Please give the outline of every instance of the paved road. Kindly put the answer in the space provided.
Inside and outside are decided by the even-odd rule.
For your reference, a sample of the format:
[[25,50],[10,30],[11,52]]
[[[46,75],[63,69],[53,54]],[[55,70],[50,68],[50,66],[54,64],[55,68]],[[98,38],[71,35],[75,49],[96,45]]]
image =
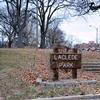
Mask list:
[[88,95],[84,95],[70,96],[60,97],[48,98],[44,98],[32,99],[33,100],[100,100],[100,94],[94,94],[96,95],[90,94]]

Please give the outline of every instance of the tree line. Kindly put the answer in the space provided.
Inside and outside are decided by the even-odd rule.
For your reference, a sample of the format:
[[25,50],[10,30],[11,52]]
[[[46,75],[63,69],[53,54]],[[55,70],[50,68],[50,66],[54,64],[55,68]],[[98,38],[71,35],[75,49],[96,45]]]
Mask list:
[[[100,8],[100,1],[98,0],[95,1],[97,2],[93,2],[90,0],[0,0],[0,32],[3,36],[7,37],[8,43],[8,47],[10,48],[13,46],[15,46],[19,48],[22,48],[29,45],[38,47],[38,44],[40,48],[50,48],[54,45],[58,43],[63,43],[65,44],[69,42],[68,40],[65,40],[65,34],[58,28],[59,24],[63,19],[65,14],[67,18],[67,15],[79,16],[87,14],[91,12],[92,10],[92,13],[96,11]],[[57,16],[57,14],[59,15],[60,13],[60,16]],[[36,30],[37,28],[37,32]]]

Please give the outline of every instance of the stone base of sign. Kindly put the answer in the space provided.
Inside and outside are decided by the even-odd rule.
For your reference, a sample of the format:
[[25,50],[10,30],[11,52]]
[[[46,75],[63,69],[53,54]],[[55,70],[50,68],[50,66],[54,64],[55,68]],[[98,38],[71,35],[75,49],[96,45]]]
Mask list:
[[95,80],[82,80],[72,79],[68,80],[70,79],[66,80],[63,80],[51,82],[47,82],[43,81],[41,82],[37,82],[37,84],[42,85],[43,87],[50,88],[59,87],[66,86],[64,87],[74,86],[83,85],[81,84],[85,85],[83,84],[90,85],[99,83]]

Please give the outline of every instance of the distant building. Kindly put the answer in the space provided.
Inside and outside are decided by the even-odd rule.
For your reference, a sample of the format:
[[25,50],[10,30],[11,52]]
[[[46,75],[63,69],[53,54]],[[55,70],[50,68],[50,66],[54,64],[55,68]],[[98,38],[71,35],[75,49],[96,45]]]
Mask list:
[[82,51],[100,51],[100,44],[96,44],[94,41],[90,41],[87,43],[77,44],[76,43],[75,48],[77,48]]

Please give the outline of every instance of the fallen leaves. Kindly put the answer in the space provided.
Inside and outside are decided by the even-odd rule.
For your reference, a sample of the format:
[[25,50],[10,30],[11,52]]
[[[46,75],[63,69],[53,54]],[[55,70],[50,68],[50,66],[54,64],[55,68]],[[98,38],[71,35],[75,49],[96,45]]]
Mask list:
[[[53,73],[51,69],[50,68],[50,63],[49,61],[50,57],[49,59],[50,53],[53,51],[49,49],[50,50],[42,49],[44,50],[39,49],[33,52],[35,52],[35,65],[32,69],[32,66],[31,68],[27,66],[27,68],[22,67],[18,69],[15,70],[15,69],[10,72],[17,77],[21,78],[24,81],[30,84],[35,84],[37,78],[41,78],[44,81],[51,81],[53,77]],[[99,77],[100,77],[100,73],[99,72],[97,73],[92,72],[88,71],[83,71],[80,69],[77,70],[78,74],[77,78],[78,77],[77,79],[85,79],[90,80],[88,79],[100,80]],[[63,80],[70,79],[72,78],[72,75],[71,70],[67,69],[69,70],[59,70],[59,79],[65,79]],[[97,58],[100,59],[100,54],[97,52],[92,52],[94,53],[88,52],[85,53],[81,55],[84,55],[82,56],[83,58],[82,57],[83,61],[86,57],[87,60],[87,57],[90,61],[90,57],[92,59],[96,58],[95,59]]]

